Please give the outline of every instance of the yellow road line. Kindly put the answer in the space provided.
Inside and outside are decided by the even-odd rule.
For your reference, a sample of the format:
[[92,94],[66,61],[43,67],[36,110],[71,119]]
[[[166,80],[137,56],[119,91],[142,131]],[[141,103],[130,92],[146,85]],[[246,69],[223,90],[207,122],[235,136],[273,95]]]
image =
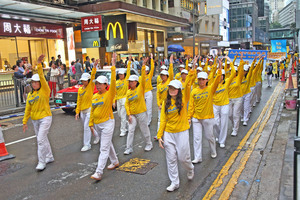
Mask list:
[[237,183],[238,179],[243,171],[247,163],[247,162],[253,151],[259,138],[260,138],[261,134],[271,115],[277,99],[280,93],[279,91],[280,90],[276,91],[276,95],[269,109],[267,114],[259,128],[255,136],[251,142],[247,150],[240,161],[240,163],[237,169],[233,174],[225,188],[220,196],[219,200],[220,199],[225,200],[230,198],[230,196]]
[[[275,92],[273,92],[273,93],[266,104],[257,120],[252,126],[242,140],[237,148],[230,157],[226,163],[222,168],[220,172],[215,180],[207,192],[203,199],[210,199],[214,196],[217,191],[216,188],[220,187],[221,186],[223,182],[223,178],[228,175],[228,172],[240,152],[246,143],[250,136],[254,130],[258,126],[266,112],[269,107],[269,105],[275,95]],[[275,91],[278,90],[280,83],[276,86]]]

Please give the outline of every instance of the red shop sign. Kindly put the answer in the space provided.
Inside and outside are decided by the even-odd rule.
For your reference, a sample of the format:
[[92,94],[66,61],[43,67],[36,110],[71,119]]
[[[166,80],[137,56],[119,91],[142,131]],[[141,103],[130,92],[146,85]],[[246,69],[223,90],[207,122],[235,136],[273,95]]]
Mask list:
[[99,16],[95,16],[83,17],[81,18],[81,22],[82,32],[94,31],[98,31],[102,30],[102,19],[101,15],[97,15]]
[[11,36],[30,37],[34,37],[49,38],[60,39],[64,38],[64,26],[52,24],[36,23],[24,21],[20,21],[4,19],[0,19],[0,35],[3,36]]

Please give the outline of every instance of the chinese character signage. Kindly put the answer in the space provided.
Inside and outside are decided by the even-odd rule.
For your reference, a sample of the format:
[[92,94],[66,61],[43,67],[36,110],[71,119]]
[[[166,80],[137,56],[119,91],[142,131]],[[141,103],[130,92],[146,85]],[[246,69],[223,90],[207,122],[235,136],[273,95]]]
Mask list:
[[243,59],[246,60],[252,60],[257,56],[261,55],[265,57],[266,60],[268,52],[269,51],[263,50],[241,50],[231,49],[233,50],[229,50],[228,54],[229,58],[233,59],[236,56],[234,55],[238,55],[237,60],[241,59],[240,58],[240,55],[242,51],[243,53]]
[[286,40],[271,40],[271,44],[272,52],[285,52],[285,53],[287,52],[286,45]]
[[97,15],[99,16],[95,16],[83,17],[81,18],[81,22],[82,32],[94,31],[98,31],[102,30],[102,19],[101,15]]
[[268,53],[268,54],[267,58],[270,59],[275,60],[279,60],[283,57],[286,57],[286,53],[284,52],[271,52],[273,53]]
[[59,39],[64,38],[64,26],[52,24],[36,23],[24,21],[20,21],[4,19],[0,19],[0,35],[3,36],[12,36],[29,37],[33,37],[52,38]]
[[123,15],[105,16],[103,20],[104,21],[103,26],[105,33],[106,39],[108,42],[106,49],[107,52],[120,51],[127,51],[128,49],[128,40],[127,31],[126,16],[124,13]]

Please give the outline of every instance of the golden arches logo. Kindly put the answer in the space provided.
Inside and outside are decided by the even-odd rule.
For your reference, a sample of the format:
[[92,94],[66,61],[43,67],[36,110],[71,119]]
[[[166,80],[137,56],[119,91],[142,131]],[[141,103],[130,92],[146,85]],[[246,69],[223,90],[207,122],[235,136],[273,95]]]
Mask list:
[[120,35],[120,39],[123,39],[124,38],[123,33],[122,25],[118,22],[117,22],[114,24],[110,22],[107,27],[106,37],[108,41],[110,38],[110,27],[112,28],[113,34],[113,38],[116,38],[117,36],[117,31],[116,33],[117,26],[119,27]]
[[93,42],[93,47],[98,47],[99,46],[99,42],[96,40],[94,41]]

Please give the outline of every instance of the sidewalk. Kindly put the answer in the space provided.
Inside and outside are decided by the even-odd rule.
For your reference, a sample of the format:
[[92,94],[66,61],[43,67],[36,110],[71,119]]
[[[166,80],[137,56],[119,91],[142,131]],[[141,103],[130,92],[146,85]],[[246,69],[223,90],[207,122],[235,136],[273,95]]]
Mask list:
[[294,138],[296,130],[297,111],[290,111],[285,109],[284,104],[284,83],[279,83],[260,116],[245,136],[238,147],[225,164],[203,199],[247,199],[251,200],[256,199],[283,199],[281,200],[293,199],[293,182]]

